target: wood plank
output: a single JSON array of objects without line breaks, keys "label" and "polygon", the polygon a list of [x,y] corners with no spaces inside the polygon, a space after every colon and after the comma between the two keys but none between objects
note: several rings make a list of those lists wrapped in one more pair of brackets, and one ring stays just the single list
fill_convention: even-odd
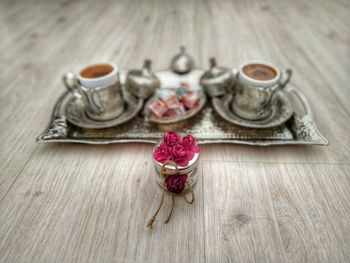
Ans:
[{"label": "wood plank", "polygon": [[206,247],[206,262],[348,262],[350,258],[350,242],[348,237],[350,232],[350,224],[348,220],[350,213],[350,207],[348,202],[350,189],[349,165],[277,164],[238,163],[204,162],[203,177]]},{"label": "wood plank", "polygon": [[284,262],[283,246],[278,227],[272,207],[268,190],[264,181],[264,177],[262,169],[266,167],[261,165],[257,166],[245,163],[240,164],[234,163],[208,162],[203,162],[203,179],[205,223],[205,240],[206,262]]},{"label": "wood plank", "polygon": [[183,262],[204,262],[204,256],[202,183],[200,178],[194,189],[197,201],[191,207],[178,198],[172,219],[168,225],[163,224],[170,207],[170,197],[168,196],[152,231],[146,228],[147,222],[159,204],[161,191],[155,180],[155,175],[150,153],[142,143],[131,151],[129,146],[114,145],[102,148],[94,148],[74,145],[44,146],[37,150],[0,205],[0,262],[7,262],[162,262],[177,259]]},{"label": "wood plank", "polygon": [[350,239],[349,241],[350,227],[349,219],[350,213],[350,206],[348,201],[350,197],[350,188],[349,165],[288,165],[284,166],[275,164],[266,169],[265,175],[268,187],[272,197],[273,205],[282,240],[287,262],[348,262],[350,259]]}]

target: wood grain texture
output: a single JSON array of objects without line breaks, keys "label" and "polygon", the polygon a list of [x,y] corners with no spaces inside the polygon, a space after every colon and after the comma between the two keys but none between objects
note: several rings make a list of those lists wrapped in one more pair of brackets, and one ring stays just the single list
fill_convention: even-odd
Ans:
[{"label": "wood grain texture", "polygon": [[[1,0],[0,5],[0,119],[2,124],[0,134],[0,262],[226,262],[349,262],[349,182],[350,148],[349,129],[350,115],[348,79],[350,68],[350,4],[347,0],[325,1],[308,0],[286,1],[258,0],[182,1],[142,0],[122,1],[53,1],[35,0],[21,1]],[[233,145],[214,145],[202,147],[203,177],[196,186],[197,203],[190,207],[178,201],[173,220],[166,226],[162,224],[167,209],[160,214],[155,230],[149,233],[144,224],[157,206],[160,191],[153,181],[153,170],[150,160],[151,145],[138,144],[99,146],[61,144],[53,145],[37,145],[33,140],[48,123],[54,102],[64,90],[61,80],[62,74],[67,71],[77,71],[82,65],[102,61],[113,61],[123,68],[140,67],[144,58],[152,58],[154,70],[167,69],[171,57],[176,53],[179,45],[185,45],[194,58],[198,67],[208,68],[208,57],[216,56],[219,64],[234,67],[249,59],[263,59],[294,70],[293,83],[303,91],[312,105],[319,128],[331,142],[329,146],[256,147]]]},{"label": "wood grain texture", "polygon": [[[349,238],[350,229],[349,216],[350,212],[349,197],[350,178],[349,173],[350,165],[339,166],[331,165],[296,164],[236,163],[204,162],[203,171],[204,208],[205,214],[206,258],[206,262],[348,262],[350,258],[349,250],[350,242]],[[211,171],[216,171],[214,176]]]},{"label": "wood grain texture", "polygon": [[279,228],[287,261],[292,262],[347,262],[350,258],[349,247],[350,243],[349,234],[350,229],[349,218],[350,211],[349,196],[350,178],[349,174],[350,166],[346,165],[339,166],[331,165],[294,165],[282,167],[278,165],[273,165],[264,171],[267,185],[270,192],[276,218]]},{"label": "wood grain texture", "polygon": [[[206,257],[206,262],[282,262],[285,260],[282,250],[282,242],[272,209],[268,191],[264,182],[264,176],[257,169],[247,168],[251,166],[226,163],[219,163],[205,162],[203,169],[204,208],[205,214],[205,231],[206,241],[205,245]],[[210,172],[215,170],[215,175]]]},{"label": "wood grain texture", "polygon": [[[66,146],[60,145],[50,150],[46,149],[36,152],[35,156],[23,171],[23,176],[18,178],[5,198],[0,206],[1,213],[0,218],[1,231],[0,250],[0,262],[40,262],[146,262],[179,261],[201,262],[204,257],[204,240],[201,234],[203,230],[202,189],[201,175],[195,190],[197,203],[190,206],[179,198],[172,218],[168,226],[163,223],[170,209],[170,196],[167,196],[164,206],[155,222],[153,232],[147,229],[146,224],[159,204],[161,189],[155,182],[152,163],[147,157],[150,153],[143,144],[137,149],[126,151],[127,146],[113,145],[98,150],[87,147]],[[49,161],[57,164],[48,169],[42,165]],[[134,159],[133,165],[124,165]]]}]

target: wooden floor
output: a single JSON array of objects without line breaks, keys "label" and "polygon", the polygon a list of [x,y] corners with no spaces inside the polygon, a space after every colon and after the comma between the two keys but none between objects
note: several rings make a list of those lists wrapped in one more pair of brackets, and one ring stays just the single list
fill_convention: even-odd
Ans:
[{"label": "wooden floor", "polygon": [[[232,1],[166,1],[159,0],[121,1],[24,1],[0,0],[0,263],[29,262],[309,262],[350,262],[350,87],[350,2],[346,0],[327,1],[309,0],[287,1],[262,0]],[[249,59],[268,60],[282,67],[291,67],[294,71],[293,81],[305,94],[312,106],[320,129],[330,141],[330,146],[256,147],[233,145],[212,145],[203,147],[199,180],[195,188],[197,200],[192,207],[178,201],[173,217],[167,226],[162,223],[167,211],[162,209],[153,232],[145,228],[146,222],[158,205],[160,190],[155,183],[151,159],[152,145],[134,144],[99,146],[64,144],[35,144],[35,138],[47,125],[54,102],[63,91],[61,76],[65,71],[76,70],[84,64],[101,61],[112,61],[124,68],[140,67],[144,58],[152,58],[155,69],[165,69],[179,45],[185,45],[196,60],[198,67],[207,68],[209,56],[216,56],[220,64],[234,67]]]}]

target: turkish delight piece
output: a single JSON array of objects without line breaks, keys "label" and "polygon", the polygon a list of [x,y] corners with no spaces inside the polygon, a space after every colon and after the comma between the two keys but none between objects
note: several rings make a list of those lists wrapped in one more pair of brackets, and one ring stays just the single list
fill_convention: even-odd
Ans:
[{"label": "turkish delight piece", "polygon": [[185,115],[186,111],[184,106],[181,102],[180,105],[178,108],[170,109],[168,109],[168,110],[164,115],[163,117],[173,117],[177,116],[179,117]]},{"label": "turkish delight piece", "polygon": [[175,109],[180,107],[180,101],[179,101],[177,96],[174,92],[174,94],[172,94],[162,97],[162,100],[165,104],[168,109]]},{"label": "turkish delight piece", "polygon": [[190,85],[188,84],[189,83],[184,81],[180,83],[180,85],[183,89],[184,88],[189,91],[191,90]]},{"label": "turkish delight piece", "polygon": [[157,116],[159,117],[163,117],[163,116],[168,110],[167,106],[166,105],[162,100],[158,99],[156,99],[149,105],[149,109]]},{"label": "turkish delight piece", "polygon": [[179,109],[177,108],[175,109],[168,109],[166,113],[165,113],[163,117],[170,117],[179,116],[180,114]]},{"label": "turkish delight piece", "polygon": [[181,100],[184,105],[187,109],[192,109],[196,104],[199,100],[199,95],[197,93],[193,92],[189,92],[182,95]]}]

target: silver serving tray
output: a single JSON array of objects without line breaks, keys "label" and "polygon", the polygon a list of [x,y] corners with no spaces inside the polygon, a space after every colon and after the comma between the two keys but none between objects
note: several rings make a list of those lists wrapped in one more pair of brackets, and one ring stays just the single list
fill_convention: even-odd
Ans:
[{"label": "silver serving tray", "polygon": [[[163,133],[170,130],[182,133],[190,133],[195,136],[199,144],[222,143],[231,143],[263,146],[274,145],[295,145],[299,144],[320,145],[328,145],[328,141],[321,133],[316,126],[311,109],[304,95],[292,84],[288,84],[285,90],[293,108],[293,116],[285,123],[276,127],[264,129],[245,128],[226,121],[215,112],[210,101],[208,101],[201,111],[194,116],[190,118],[174,124],[158,124],[146,121],[142,113],[143,111],[127,122],[111,128],[99,129],[87,129],[78,127],[72,124],[67,120],[65,106],[67,101],[71,96],[70,92],[65,92],[58,100],[55,105],[49,126],[37,138],[37,142],[67,142],[93,144],[127,143],[133,142],[155,143],[161,138]],[[179,75],[169,70],[161,71],[155,73],[161,82],[161,87],[167,87],[177,85],[182,81],[199,82],[199,78],[203,74],[203,70],[195,69],[184,75]],[[126,70],[120,73],[121,85],[125,83]]]}]

